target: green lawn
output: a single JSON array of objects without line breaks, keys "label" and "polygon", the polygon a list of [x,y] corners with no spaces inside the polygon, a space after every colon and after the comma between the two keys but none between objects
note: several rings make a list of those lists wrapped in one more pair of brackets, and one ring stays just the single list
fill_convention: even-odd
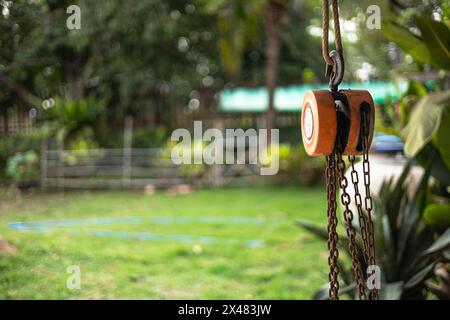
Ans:
[{"label": "green lawn", "polygon": [[[13,201],[3,199],[0,205],[0,234],[19,248],[15,256],[0,256],[0,299],[7,299],[100,299],[308,299],[327,278],[327,252],[325,243],[317,240],[295,225],[295,219],[305,219],[324,224],[326,215],[323,189],[277,188],[260,188],[217,189],[197,191],[190,195],[170,196],[161,192],[151,196],[136,192],[83,192],[58,194],[38,194],[26,195]],[[176,242],[165,239],[150,240],[128,239],[81,234],[72,234],[64,227],[50,229],[46,232],[19,231],[8,227],[8,223],[15,221],[37,221],[99,217],[124,217],[143,216],[141,223],[127,223],[98,226],[86,226],[79,229],[86,231],[93,229],[134,232],[146,232],[164,235],[208,236],[229,241],[224,243],[205,243],[187,238],[185,242]],[[260,224],[232,224],[219,220],[208,223],[198,223],[211,216],[216,217],[260,217],[266,219]],[[70,264],[81,267],[81,290],[70,290],[66,288],[67,268]],[[189,217],[179,223],[154,223],[155,216],[174,217]],[[258,239],[265,241],[263,245],[254,247],[245,245],[245,240]]]}]

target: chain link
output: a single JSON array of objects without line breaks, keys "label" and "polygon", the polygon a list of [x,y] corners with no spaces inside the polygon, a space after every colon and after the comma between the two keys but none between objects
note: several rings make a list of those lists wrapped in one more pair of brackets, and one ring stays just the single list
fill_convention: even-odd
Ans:
[{"label": "chain link", "polygon": [[328,207],[327,211],[328,221],[328,244],[329,256],[328,261],[330,269],[329,272],[329,281],[330,285],[329,290],[329,294],[330,300],[338,300],[339,283],[338,279],[339,269],[338,264],[339,252],[337,248],[338,239],[338,235],[336,230],[338,222],[336,212],[336,169],[335,154],[333,153],[325,158],[327,163],[326,170],[327,192],[327,197]]}]

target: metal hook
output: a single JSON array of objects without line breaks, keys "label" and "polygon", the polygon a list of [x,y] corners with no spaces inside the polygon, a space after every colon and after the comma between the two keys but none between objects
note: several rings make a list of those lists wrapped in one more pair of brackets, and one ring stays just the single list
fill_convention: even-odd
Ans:
[{"label": "metal hook", "polygon": [[334,92],[338,91],[338,87],[339,85],[342,81],[344,74],[344,59],[341,53],[333,49],[330,53],[330,57],[333,61],[333,65],[327,65],[327,69],[326,74],[329,78],[329,82],[330,90]]}]

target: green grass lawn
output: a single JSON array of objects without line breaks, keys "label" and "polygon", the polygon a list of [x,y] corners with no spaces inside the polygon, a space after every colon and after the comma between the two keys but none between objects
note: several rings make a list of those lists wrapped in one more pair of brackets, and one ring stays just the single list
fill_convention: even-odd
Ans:
[{"label": "green grass lawn", "polygon": [[[0,299],[183,299],[308,299],[318,287],[327,281],[327,245],[295,226],[296,219],[305,219],[324,224],[326,219],[325,203],[323,189],[277,188],[260,188],[218,189],[197,191],[189,195],[171,196],[161,192],[151,196],[135,192],[83,192],[60,194],[37,194],[25,195],[15,200],[2,200],[0,207],[0,234],[19,249],[14,256],[0,256]],[[84,226],[80,230],[88,231],[93,228],[118,231],[155,233],[162,235],[188,235],[197,238],[184,241],[127,239],[81,234],[72,234],[65,228],[53,228],[46,232],[19,231],[8,227],[8,223],[16,221],[37,221],[99,217],[122,217],[143,216],[143,222],[96,226]],[[210,216],[221,217],[260,217],[267,220],[259,224],[231,224],[218,220],[208,224],[197,222]],[[65,284],[69,275],[66,268],[71,265],[78,265],[81,269],[81,290],[69,290]],[[182,223],[155,224],[152,218],[157,216],[172,217],[189,217]],[[205,236],[230,240],[224,243],[201,243],[197,237]],[[245,240],[258,239],[265,241],[263,246],[245,246]]]}]

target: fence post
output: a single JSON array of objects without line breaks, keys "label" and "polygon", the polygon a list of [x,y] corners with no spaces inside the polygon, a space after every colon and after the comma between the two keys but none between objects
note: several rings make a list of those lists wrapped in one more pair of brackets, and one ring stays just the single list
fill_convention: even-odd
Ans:
[{"label": "fence post", "polygon": [[128,115],[125,119],[124,131],[123,152],[123,156],[122,179],[122,183],[123,187],[127,187],[131,186],[131,167],[132,147],[133,125],[133,117]]},{"label": "fence post", "polygon": [[[211,184],[216,187],[219,187],[223,185],[223,179],[222,175],[223,171],[223,165],[219,164],[213,164],[211,170],[212,175],[212,179]],[[224,124],[222,120],[216,120],[218,121],[214,121],[214,125],[213,127],[218,129],[223,132],[222,133],[222,138],[223,148],[220,150],[221,154],[217,155],[216,156],[217,159],[223,159],[223,162],[225,162],[225,150],[224,150],[226,147],[224,142],[226,141],[225,139]]]},{"label": "fence post", "polygon": [[47,184],[47,176],[48,176],[47,172],[48,168],[47,160],[47,156],[48,142],[46,137],[42,142],[41,147],[40,171],[41,181],[41,188],[45,188]]},{"label": "fence post", "polygon": [[58,190],[63,192],[65,183],[64,182],[64,140],[62,139],[57,139],[57,172]]}]

